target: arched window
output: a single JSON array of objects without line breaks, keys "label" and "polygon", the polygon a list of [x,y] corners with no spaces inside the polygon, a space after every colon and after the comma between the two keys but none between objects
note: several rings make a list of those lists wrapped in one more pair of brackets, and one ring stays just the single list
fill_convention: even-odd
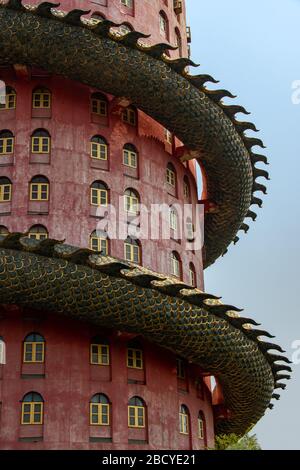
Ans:
[{"label": "arched window", "polygon": [[98,93],[93,93],[91,96],[91,113],[106,117],[108,113],[108,102],[106,96],[101,93],[96,92]]},{"label": "arched window", "polygon": [[28,334],[24,340],[23,349],[23,363],[44,363],[45,355],[45,342],[44,337],[37,333]]},{"label": "arched window", "polygon": [[171,274],[179,278],[181,277],[181,262],[179,254],[177,252],[173,251],[171,255]]},{"label": "arched window", "polygon": [[184,197],[186,200],[190,200],[191,194],[189,181],[187,176],[184,176],[183,187]]},{"label": "arched window", "polygon": [[146,419],[145,412],[145,405],[144,401],[140,398],[136,396],[130,399],[128,405],[128,427],[133,428],[144,428]]},{"label": "arched window", "polygon": [[14,136],[12,132],[8,130],[4,130],[0,132],[0,155],[3,155],[12,154],[14,150]]},{"label": "arched window", "polygon": [[40,88],[36,88],[33,92],[32,99],[32,107],[35,109],[50,109],[51,107],[51,93],[48,89],[43,87],[38,87]]},{"label": "arched window", "polygon": [[30,200],[33,201],[48,201],[49,199],[49,180],[45,177],[41,175],[33,177],[30,183]]},{"label": "arched window", "polygon": [[206,439],[206,423],[204,413],[201,411],[199,411],[198,418],[198,438],[205,441]]},{"label": "arched window", "polygon": [[91,204],[95,206],[107,206],[108,204],[108,189],[106,184],[100,181],[96,181],[94,182],[93,182],[90,189],[91,189]]},{"label": "arched window", "polygon": [[167,166],[166,175],[166,182],[171,186],[174,188],[176,187],[176,171],[174,167],[170,162]]},{"label": "arched window", "polygon": [[188,409],[185,405],[181,405],[180,407],[179,418],[179,429],[181,434],[189,435],[189,413]]},{"label": "arched window", "polygon": [[106,366],[110,364],[110,351],[109,344],[107,340],[97,336],[92,339],[90,347],[90,360],[91,364],[98,365],[104,365]]},{"label": "arched window", "polygon": [[11,87],[7,86],[6,89],[5,99],[5,103],[0,103],[0,110],[9,109],[15,109],[16,107],[16,94],[15,90]]},{"label": "arched window", "polygon": [[130,106],[123,110],[122,115],[122,121],[133,126],[136,126],[137,122],[137,112],[135,107],[131,106]]},{"label": "arched window", "polygon": [[4,177],[0,177],[0,203],[3,202],[7,202],[11,201],[12,189],[12,184],[10,180],[8,178]]},{"label": "arched window", "polygon": [[124,207],[125,211],[136,216],[139,212],[140,198],[138,192],[130,188],[129,188],[125,190],[124,199]]},{"label": "arched window", "polygon": [[39,240],[44,240],[48,238],[48,232],[46,228],[42,225],[34,225],[29,229],[28,236],[29,238]]},{"label": "arched window", "polygon": [[189,282],[192,287],[196,287],[197,283],[196,282],[196,273],[195,268],[193,263],[191,262],[189,265]]},{"label": "arched window", "polygon": [[35,392],[30,392],[23,397],[22,401],[21,424],[28,425],[39,425],[43,424],[43,415],[44,401],[41,395]]},{"label": "arched window", "polygon": [[49,132],[43,129],[38,129],[33,132],[33,133],[31,137],[31,152],[35,154],[49,154],[50,152],[51,140]]},{"label": "arched window", "polygon": [[90,425],[99,426],[110,426],[110,403],[108,398],[106,395],[98,393],[94,395],[91,399],[90,406]]},{"label": "arched window", "polygon": [[106,141],[101,135],[97,135],[91,138],[91,157],[95,159],[102,160],[107,160],[108,156],[108,146]]},{"label": "arched window", "polygon": [[140,263],[141,255],[141,251],[140,244],[138,240],[127,237],[124,244],[124,257],[126,261],[129,261],[138,264]]},{"label": "arched window", "polygon": [[90,237],[90,249],[94,251],[101,252],[102,256],[107,256],[109,252],[109,241],[107,233],[104,231],[100,231],[94,230],[96,231],[93,231]]},{"label": "arched window", "polygon": [[6,364],[6,348],[4,340],[0,335],[0,365],[2,365]]},{"label": "arched window", "polygon": [[169,30],[168,19],[166,15],[162,10],[159,14],[159,22],[160,34],[166,38],[167,40],[169,37]]},{"label": "arched window", "polygon": [[136,148],[131,144],[125,144],[123,148],[123,164],[126,166],[137,169],[138,159],[138,154]]},{"label": "arched window", "polygon": [[139,369],[143,369],[143,350],[141,344],[137,341],[132,341],[128,343],[127,350],[127,366],[128,368]]},{"label": "arched window", "polygon": [[4,236],[8,234],[9,234],[9,230],[7,229],[8,228],[2,225],[0,225],[0,235]]}]

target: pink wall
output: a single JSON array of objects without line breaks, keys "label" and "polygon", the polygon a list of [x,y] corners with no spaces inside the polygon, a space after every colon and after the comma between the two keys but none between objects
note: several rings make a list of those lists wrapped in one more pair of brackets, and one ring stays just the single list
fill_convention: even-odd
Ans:
[{"label": "pink wall", "polygon": [[[110,203],[116,205],[126,189],[130,187],[138,191],[142,203],[149,207],[153,204],[184,204],[183,177],[188,176],[191,190],[192,203],[196,204],[198,200],[196,182],[188,164],[183,164],[173,156],[171,146],[166,145],[163,128],[143,113],[139,112],[137,128],[124,124],[111,103],[107,126],[91,122],[90,105],[90,89],[86,86],[57,77],[37,79],[32,76],[17,78],[12,71],[1,72],[1,78],[18,93],[16,110],[0,110],[0,129],[9,129],[15,135],[15,152],[9,163],[0,158],[0,175],[10,178],[13,184],[13,193],[11,207],[7,210],[7,203],[0,205],[0,225],[4,225],[11,231],[27,231],[33,224],[41,224],[47,227],[51,238],[64,239],[68,243],[83,247],[88,246],[90,234],[96,229],[97,219],[91,216],[90,195],[90,185],[96,180],[104,181],[108,185],[110,192]],[[202,251],[186,251],[186,243],[173,240],[142,240],[142,264],[156,271],[170,273],[170,252],[178,251],[182,261],[183,281],[189,282],[189,263],[193,261],[197,274],[197,285],[203,288]],[[34,175],[44,175],[50,180],[50,198],[48,214],[39,215],[29,214],[32,210],[28,199],[29,182]],[[33,131],[39,128],[44,128],[51,134],[51,149],[50,162],[47,158],[45,163],[33,163],[30,154],[30,137]],[[32,116],[31,101],[32,91],[38,84],[50,89],[52,93],[52,104],[51,117],[38,118]],[[93,168],[93,161],[90,157],[90,138],[97,134],[103,135],[109,145],[109,171]],[[134,144],[139,153],[139,179],[124,175],[124,167],[122,163],[122,147],[129,142]],[[169,161],[176,167],[178,187],[177,198],[169,194],[165,180],[166,168]],[[123,240],[111,240],[111,255],[124,258]],[[9,209],[11,214],[4,215]],[[112,104],[114,97],[109,97]]]},{"label": "pink wall", "polygon": [[[6,344],[7,360],[0,373],[0,449],[7,449],[146,449],[202,449],[205,442],[197,437],[197,419],[199,411],[204,412],[207,428],[207,446],[213,446],[213,416],[210,391],[203,384],[202,399],[196,389],[195,380],[201,378],[202,371],[197,366],[187,365],[188,380],[184,386],[176,377],[176,359],[173,354],[142,340],[145,365],[145,384],[128,383],[128,370],[126,366],[126,349],[129,336],[116,331],[106,331],[72,320],[60,318],[52,314],[32,312],[11,307],[6,310],[1,309],[0,333]],[[27,366],[26,375],[22,377],[22,344],[25,337],[32,332],[37,332],[44,336],[46,343],[46,353],[44,371],[45,377],[39,378],[34,376],[38,371]],[[90,371],[92,367],[89,363],[89,347],[91,339],[96,334],[104,334],[110,342],[111,352],[111,381],[103,374],[96,375]],[[41,394],[45,402],[44,426],[20,426],[20,402],[25,394],[32,391]],[[112,404],[112,429],[99,429],[89,426],[89,401],[95,393],[105,393]],[[147,431],[128,430],[127,421],[127,409],[128,399],[134,396],[139,396],[145,401],[147,408]],[[187,405],[190,414],[191,432],[189,438],[179,434],[179,408],[181,404]],[[98,436],[111,436],[112,442],[90,442],[90,436]],[[149,441],[138,444],[128,444],[130,438]],[[44,437],[40,442],[28,442],[30,437]]]}]

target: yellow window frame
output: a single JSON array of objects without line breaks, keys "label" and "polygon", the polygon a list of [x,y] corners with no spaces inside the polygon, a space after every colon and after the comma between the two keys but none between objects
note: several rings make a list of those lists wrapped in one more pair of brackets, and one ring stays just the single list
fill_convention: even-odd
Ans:
[{"label": "yellow window frame", "polygon": [[[143,406],[133,406],[129,405],[128,408],[128,427],[131,428],[145,428],[145,407]],[[131,424],[131,418],[135,419],[134,420],[134,424]],[[139,424],[139,419],[142,419],[142,424]],[[140,410],[142,415],[141,417],[139,414]],[[133,412],[133,416],[131,416],[131,411]]]},{"label": "yellow window frame", "polygon": [[[130,368],[142,370],[143,368],[143,350],[139,349],[132,348],[128,348],[127,351],[127,367]],[[137,364],[140,363],[140,365]],[[131,363],[132,360],[132,365]]]},{"label": "yellow window frame", "polygon": [[29,232],[28,235],[29,238],[37,240],[41,240],[48,239],[48,233],[46,232]]},{"label": "yellow window frame", "polygon": [[[44,363],[45,357],[45,343],[43,342],[24,342],[23,353],[23,363]],[[41,346],[42,351],[41,349],[42,358],[41,360],[37,360],[37,346]],[[32,357],[32,359],[27,361],[26,356],[27,353],[31,353]],[[31,347],[31,351],[26,351],[29,346]]]},{"label": "yellow window frame", "polygon": [[14,137],[1,137],[0,140],[0,145],[1,149],[0,151],[0,155],[5,155],[12,154],[14,150]]},{"label": "yellow window frame", "polygon": [[[106,366],[110,365],[110,352],[109,345],[97,344],[91,344],[90,347],[90,363],[94,365],[102,365]],[[97,359],[96,363],[93,359],[93,355],[95,354],[97,355]],[[105,355],[107,357],[107,361],[106,363],[103,359]],[[97,348],[97,353],[93,352],[93,348]],[[107,352],[105,353],[103,352],[103,348]]]},{"label": "yellow window frame", "polygon": [[171,274],[176,277],[180,277],[181,273],[180,272],[180,263],[178,259],[173,256],[171,258]]},{"label": "yellow window frame", "polygon": [[189,270],[190,284],[191,286],[196,287],[196,276],[194,270],[190,268]]},{"label": "yellow window frame", "polygon": [[189,433],[189,418],[188,414],[184,413],[179,413],[180,427],[180,434],[188,435]]},{"label": "yellow window frame", "polygon": [[16,93],[10,93],[5,95],[5,104],[0,104],[0,110],[15,109],[16,107]]},{"label": "yellow window frame", "polygon": [[[107,256],[108,252],[108,239],[106,238],[94,236],[91,236],[90,239],[90,249],[93,251],[98,251],[98,252],[102,251],[104,256]],[[93,243],[94,242],[98,243],[97,244],[97,248],[94,248]]]},{"label": "yellow window frame", "polygon": [[[124,246],[124,258],[126,261],[130,261],[136,263],[140,263],[140,247],[137,245],[133,245],[129,243],[125,243]],[[127,250],[129,250],[130,254],[129,258],[127,255]],[[137,257],[135,257],[135,254],[137,254]]]},{"label": "yellow window frame", "polygon": [[38,92],[38,91],[33,93],[32,103],[32,107],[35,109],[50,109],[51,107],[51,93],[47,92]]},{"label": "yellow window frame", "polygon": [[128,108],[124,110],[122,114],[122,121],[133,126],[136,126],[136,120],[137,122],[136,115],[136,111],[132,109],[128,109]]},{"label": "yellow window frame", "polygon": [[200,439],[204,439],[204,420],[202,418],[198,418],[198,438]]},{"label": "yellow window frame", "polygon": [[[102,206],[106,207],[108,204],[108,192],[106,189],[92,188],[91,189],[91,205],[96,206]],[[94,196],[97,200],[97,202],[95,203],[93,202]],[[100,200],[105,199],[105,203],[100,202],[102,201]]]},{"label": "yellow window frame", "polygon": [[174,171],[168,168],[167,169],[166,176],[166,180],[167,182],[170,186],[175,187],[176,181],[176,176]]},{"label": "yellow window frame", "polygon": [[[43,415],[44,403],[42,402],[22,402],[21,423],[23,425],[42,425],[43,423]],[[29,420],[28,422],[24,419],[25,415],[29,415]],[[37,422],[35,419],[36,415],[39,415],[40,418]],[[30,406],[29,407],[29,411],[25,411],[26,405]],[[40,411],[34,411],[36,410],[36,406],[40,407]]]},{"label": "yellow window frame", "polygon": [[132,214],[138,214],[139,210],[139,198],[135,196],[130,196],[125,194],[124,205],[125,211]]},{"label": "yellow window frame", "polygon": [[123,151],[123,164],[126,166],[137,169],[137,154],[136,152],[125,149]]},{"label": "yellow window frame", "polygon": [[[48,201],[49,199],[49,183],[31,183],[30,186],[30,201]],[[37,193],[37,198],[33,198],[33,193]],[[44,193],[46,193],[46,198],[41,196]],[[37,190],[33,190],[34,186],[37,186]]]},{"label": "yellow window frame", "polygon": [[[97,426],[109,426],[110,424],[110,406],[107,402],[107,404],[99,403],[92,403],[91,401],[90,406],[90,425]],[[93,416],[97,416],[97,423],[93,422]],[[104,416],[107,416],[107,422],[104,422]],[[96,408],[97,412],[94,412],[93,408]]]},{"label": "yellow window frame", "polygon": [[[108,146],[105,144],[100,143],[91,141],[91,158],[97,159],[100,160],[107,160],[108,156]],[[104,157],[103,155],[104,153]]]},{"label": "yellow window frame", "polygon": [[[11,201],[12,189],[12,185],[10,184],[1,184],[0,187],[0,202],[9,202]],[[7,197],[8,194],[8,199]]]},{"label": "yellow window frame", "polygon": [[[31,141],[31,152],[34,154],[49,154],[50,152],[50,137],[42,136],[32,136]],[[44,145],[46,148],[46,150],[43,149]],[[38,147],[37,150],[34,148]]]},{"label": "yellow window frame", "polygon": [[107,111],[108,106],[106,101],[96,98],[92,98],[91,101],[91,110],[93,114],[95,114],[106,117],[108,113]]}]

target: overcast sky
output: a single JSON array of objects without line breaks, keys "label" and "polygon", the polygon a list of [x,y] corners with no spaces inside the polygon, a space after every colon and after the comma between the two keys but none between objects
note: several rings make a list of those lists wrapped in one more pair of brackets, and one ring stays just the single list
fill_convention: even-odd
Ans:
[{"label": "overcast sky", "polygon": [[[271,181],[267,182],[268,194],[264,199],[263,209],[258,209],[259,215],[255,223],[250,223],[251,228],[247,235],[242,234],[239,244],[231,247],[227,255],[206,271],[206,290],[223,296],[224,301],[245,309],[245,316],[251,316],[262,324],[265,329],[276,335],[276,341],[282,345],[291,358],[293,352],[292,343],[300,338],[299,268],[300,264],[299,236],[300,218],[299,196],[300,148],[300,106],[292,103],[292,83],[300,78],[300,0],[187,0],[188,21],[192,29],[192,59],[202,66],[194,73],[208,73],[220,80],[220,87],[228,89],[239,97],[235,101],[253,113],[245,118],[253,121],[261,131],[258,135],[268,147],[264,152],[269,157]],[[300,365],[293,364],[293,378],[272,411],[268,411],[255,429],[263,449],[300,449],[299,423],[300,413],[299,401],[300,395]]]}]

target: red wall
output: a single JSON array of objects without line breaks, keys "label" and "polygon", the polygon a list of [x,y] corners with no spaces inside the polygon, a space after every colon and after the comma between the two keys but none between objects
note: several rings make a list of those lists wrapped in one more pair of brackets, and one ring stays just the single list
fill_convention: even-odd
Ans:
[{"label": "red wall", "polygon": [[[110,20],[118,24],[125,22],[136,30],[147,34],[151,34],[151,38],[142,40],[147,44],[153,44],[161,42],[168,42],[172,45],[177,46],[175,29],[179,29],[182,40],[183,56],[187,58],[188,54],[186,31],[185,0],[182,1],[183,9],[183,14],[176,16],[173,6],[173,0],[133,0],[134,4],[134,10],[132,12],[121,4],[121,0],[61,0],[58,9],[66,11],[76,8],[87,11],[92,10],[82,18],[88,18],[95,13],[100,13]],[[168,20],[169,26],[169,40],[161,35],[159,25],[159,16],[160,10],[164,12]],[[39,0],[28,0],[27,4],[35,5],[42,2]],[[178,51],[170,52],[170,56],[174,58],[178,57]]]},{"label": "red wall", "polygon": [[[143,340],[145,372],[145,384],[128,383],[130,370],[126,366],[126,354],[127,342],[130,336],[116,331],[104,331],[76,321],[57,317],[51,314],[32,312],[12,307],[5,310],[1,309],[0,333],[6,344],[6,365],[0,366],[0,402],[1,406],[0,423],[0,449],[7,449],[146,449],[202,449],[205,442],[197,437],[197,419],[199,411],[204,412],[207,428],[207,446],[213,446],[213,418],[210,392],[203,383],[203,399],[198,397],[194,380],[201,378],[201,371],[197,366],[187,365],[188,380],[184,385],[176,377],[176,358],[172,353],[158,348]],[[99,430],[89,426],[89,401],[95,393],[105,393],[112,404],[112,423],[111,432],[112,442],[89,442],[91,435],[109,436],[109,429]],[[30,365],[22,369],[22,344],[25,337],[32,332],[37,332],[44,336],[46,343],[44,378],[35,378],[21,375],[42,372],[37,370],[30,371]],[[98,334],[104,334],[110,342],[111,354],[111,380],[103,373],[97,374],[90,369],[100,367],[89,365],[89,347],[91,339]],[[32,391],[41,394],[44,400],[44,423],[42,427],[20,425],[21,400],[25,394]],[[128,431],[127,422],[127,401],[134,396],[142,397],[147,406],[147,432],[132,430]],[[190,438],[179,434],[179,408],[181,404],[187,405],[190,414],[191,432]],[[148,443],[132,444],[127,443],[129,438],[148,440]],[[43,436],[43,440],[36,442],[28,442],[28,437]]]}]

